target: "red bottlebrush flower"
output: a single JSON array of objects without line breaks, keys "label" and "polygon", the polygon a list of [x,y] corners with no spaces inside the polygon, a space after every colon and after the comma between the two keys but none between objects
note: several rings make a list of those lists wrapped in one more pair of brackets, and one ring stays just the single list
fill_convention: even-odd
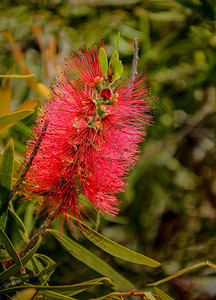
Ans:
[{"label": "red bottlebrush flower", "polygon": [[41,196],[37,203],[37,210],[39,214],[52,212],[52,219],[62,216],[64,221],[67,214],[83,219],[82,214],[89,216],[85,208],[88,201],[97,212],[104,212],[114,217],[118,212],[119,202],[116,197],[117,192],[124,191],[125,185],[125,179],[131,167],[135,165],[138,158],[137,154],[140,152],[138,143],[142,141],[145,135],[142,126],[151,124],[151,117],[145,113],[152,108],[144,104],[154,100],[148,97],[149,90],[145,85],[145,78],[143,73],[122,83],[117,82],[115,86],[111,86],[105,77],[103,82],[97,78],[103,79],[98,60],[98,50],[94,44],[90,50],[85,48],[85,52],[79,56],[74,56],[71,64],[67,64],[69,68],[80,80],[71,82],[66,74],[62,75],[58,82],[52,86],[52,100],[48,101],[42,106],[34,128],[34,135],[28,142],[28,147],[26,153],[26,161],[27,161],[42,131],[44,123],[48,123],[46,133],[26,177],[27,186],[26,190],[34,197],[36,195]]},{"label": "red bottlebrush flower", "polygon": [[94,43],[91,47],[91,49],[87,49],[85,45],[84,49],[80,50],[81,53],[72,52],[71,58],[71,62],[70,63],[67,59],[66,61],[69,68],[74,75],[78,78],[84,81],[90,85],[90,86],[95,87],[103,81],[102,76],[102,72],[99,63],[98,57],[99,51],[99,47],[98,49]]}]

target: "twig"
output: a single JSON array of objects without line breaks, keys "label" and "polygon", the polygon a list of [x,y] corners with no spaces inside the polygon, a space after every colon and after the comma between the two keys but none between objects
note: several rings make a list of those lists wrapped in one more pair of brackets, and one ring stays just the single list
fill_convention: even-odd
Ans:
[{"label": "twig", "polygon": [[[4,285],[0,287],[0,291],[6,289],[7,289],[21,285],[23,282],[23,281],[19,279],[19,280],[12,281],[11,283]],[[3,298],[4,296],[4,295],[0,295],[0,299],[5,299]]]},{"label": "twig", "polygon": [[37,233],[32,236],[32,237],[25,245],[21,250],[19,253],[20,257],[21,257],[25,256],[28,251],[35,245],[39,238],[39,236],[43,236],[47,228],[48,229],[52,223],[51,213],[40,227],[37,232]]},{"label": "twig", "polygon": [[12,199],[21,183],[22,183],[26,175],[26,174],[31,166],[34,158],[36,155],[42,141],[46,132],[48,124],[48,122],[45,122],[44,126],[43,126],[41,134],[35,146],[27,163],[24,169],[16,183],[13,188],[11,192],[10,199]]},{"label": "twig", "polygon": [[134,79],[137,74],[138,57],[138,49],[139,51],[138,44],[138,38],[134,38],[134,56],[132,64],[131,75],[132,79]]}]

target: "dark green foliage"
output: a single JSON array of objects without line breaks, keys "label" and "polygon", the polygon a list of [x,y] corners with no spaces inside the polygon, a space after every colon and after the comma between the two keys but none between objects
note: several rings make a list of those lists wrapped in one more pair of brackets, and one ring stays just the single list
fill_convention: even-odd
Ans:
[{"label": "dark green foliage", "polygon": [[[216,138],[216,107],[215,103],[216,91],[216,32],[215,28],[216,8],[216,0],[188,0],[152,1],[122,0],[62,1],[0,1],[0,32],[10,30],[13,37],[23,54],[22,62],[35,77],[23,79],[14,78],[2,83],[0,91],[0,121],[8,114],[19,108],[19,117],[21,112],[34,109],[45,97],[36,83],[40,82],[49,87],[58,73],[56,66],[64,66],[64,57],[68,57],[70,51],[92,43],[100,44],[102,39],[111,46],[107,54],[108,58],[101,52],[104,69],[114,73],[115,66],[107,65],[114,51],[113,60],[122,61],[124,68],[123,78],[129,78],[133,56],[133,39],[137,36],[139,43],[139,60],[138,71],[143,71],[150,77],[146,80],[152,88],[151,95],[161,98],[152,104],[155,108],[153,112],[154,126],[146,130],[148,134],[144,143],[137,167],[130,173],[126,193],[119,194],[119,199],[122,203],[120,215],[112,220],[106,216],[100,220],[99,233],[125,247],[126,247],[162,263],[160,268],[150,268],[113,257],[89,242],[87,238],[77,232],[80,247],[88,250],[108,264],[139,290],[143,290],[147,298],[154,295],[156,299],[212,299],[216,298],[214,262],[215,264],[216,172],[215,142]],[[2,242],[0,257],[0,279],[6,284],[10,283],[9,277],[14,276],[12,280],[22,280],[21,288],[15,287],[8,295],[13,296],[15,291],[32,286],[38,291],[37,299],[46,293],[46,299],[67,299],[74,298],[72,294],[61,293],[61,286],[70,286],[72,291],[75,284],[86,284],[76,299],[91,299],[112,293],[111,284],[99,278],[94,282],[89,282],[100,275],[68,253],[55,239],[50,235],[45,236],[44,241],[37,250],[40,242],[25,256],[19,260],[15,253],[21,250],[29,237],[35,233],[43,221],[33,217],[34,199],[22,203],[22,185],[13,199],[9,211],[8,204],[11,182],[8,181],[4,196],[1,200],[0,220],[5,228],[4,234],[10,242]],[[8,127],[0,128],[1,153],[3,153],[10,138],[14,140],[15,156],[12,186],[20,174],[18,160],[23,160],[25,145],[35,114],[28,117],[13,125],[8,119]],[[17,51],[7,34],[0,33],[0,58],[1,74],[22,74]],[[168,276],[171,281],[164,280],[161,286],[154,288],[145,285],[162,280]],[[66,225],[64,234],[70,240],[74,234],[70,227]],[[114,53],[117,32],[120,32],[118,51],[119,57]],[[6,271],[3,266],[12,257],[15,263]],[[20,260],[26,269],[26,274],[20,274]],[[170,276],[181,269],[181,277]],[[6,168],[0,155],[1,168]],[[58,222],[54,230],[60,230]],[[121,72],[116,64],[118,76]],[[95,288],[84,290],[91,285]],[[14,246],[7,250],[10,243]]]}]

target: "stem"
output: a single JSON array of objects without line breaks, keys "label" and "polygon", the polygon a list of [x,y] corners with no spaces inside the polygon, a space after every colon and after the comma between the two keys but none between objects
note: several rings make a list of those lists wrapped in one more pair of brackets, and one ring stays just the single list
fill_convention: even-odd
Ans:
[{"label": "stem", "polygon": [[19,253],[21,257],[25,256],[28,251],[35,245],[38,240],[39,236],[43,236],[46,231],[46,229],[48,229],[52,223],[52,219],[50,214],[40,227],[37,232],[32,237],[21,250]]},{"label": "stem", "polygon": [[131,75],[132,79],[134,79],[137,74],[138,57],[138,49],[139,51],[138,44],[138,38],[134,38],[134,56],[132,64]]},{"label": "stem", "polygon": [[41,134],[35,146],[27,163],[21,175],[14,186],[11,192],[10,199],[12,199],[21,183],[22,183],[28,171],[32,164],[33,160],[36,155],[38,151],[43,138],[44,138],[47,129],[48,123],[47,121],[46,121],[43,126]]}]

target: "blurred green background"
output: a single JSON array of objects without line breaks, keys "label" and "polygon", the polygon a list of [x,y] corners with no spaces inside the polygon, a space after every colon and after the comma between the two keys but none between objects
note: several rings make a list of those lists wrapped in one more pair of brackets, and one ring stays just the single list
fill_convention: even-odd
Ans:
[{"label": "blurred green background", "polygon": [[[41,83],[48,87],[63,68],[65,59],[71,51],[94,42],[99,45],[102,39],[109,45],[108,56],[112,53],[115,43],[117,32],[121,33],[118,51],[124,65],[125,74],[122,79],[129,77],[133,55],[133,40],[136,36],[139,40],[139,71],[143,70],[148,76],[147,82],[152,88],[151,96],[159,96],[159,100],[153,103],[154,126],[146,129],[148,134],[143,144],[139,162],[129,177],[127,191],[118,196],[122,203],[119,216],[114,220],[102,219],[100,233],[127,247],[161,262],[163,267],[155,269],[138,266],[115,259],[101,252],[80,235],[78,241],[112,265],[122,274],[133,282],[141,289],[148,283],[154,282],[179,270],[207,259],[216,262],[215,252],[216,232],[216,154],[215,150],[216,118],[215,88],[216,74],[216,0],[172,0],[168,1],[158,0],[141,1],[135,0],[54,0],[8,1],[0,0],[0,62],[1,74],[14,73],[20,74],[28,72],[36,74],[34,79],[28,80],[21,79],[3,80],[0,92],[0,115],[21,107],[37,107],[45,98],[36,84]],[[216,299],[216,272],[206,267],[164,284],[161,288],[175,299]],[[52,237],[47,236],[40,251],[49,255],[59,264],[51,279],[50,284],[71,284],[94,278],[99,275],[74,259],[63,250]],[[10,138],[14,140],[17,159],[22,161],[25,150],[25,143],[31,131],[30,127],[33,122],[33,116],[11,127],[0,130],[1,153]],[[20,204],[16,198],[14,204],[30,232],[42,221],[33,218],[33,205],[30,201]],[[88,296],[79,296],[83,299],[100,295],[104,288],[100,287],[89,292]]]}]

